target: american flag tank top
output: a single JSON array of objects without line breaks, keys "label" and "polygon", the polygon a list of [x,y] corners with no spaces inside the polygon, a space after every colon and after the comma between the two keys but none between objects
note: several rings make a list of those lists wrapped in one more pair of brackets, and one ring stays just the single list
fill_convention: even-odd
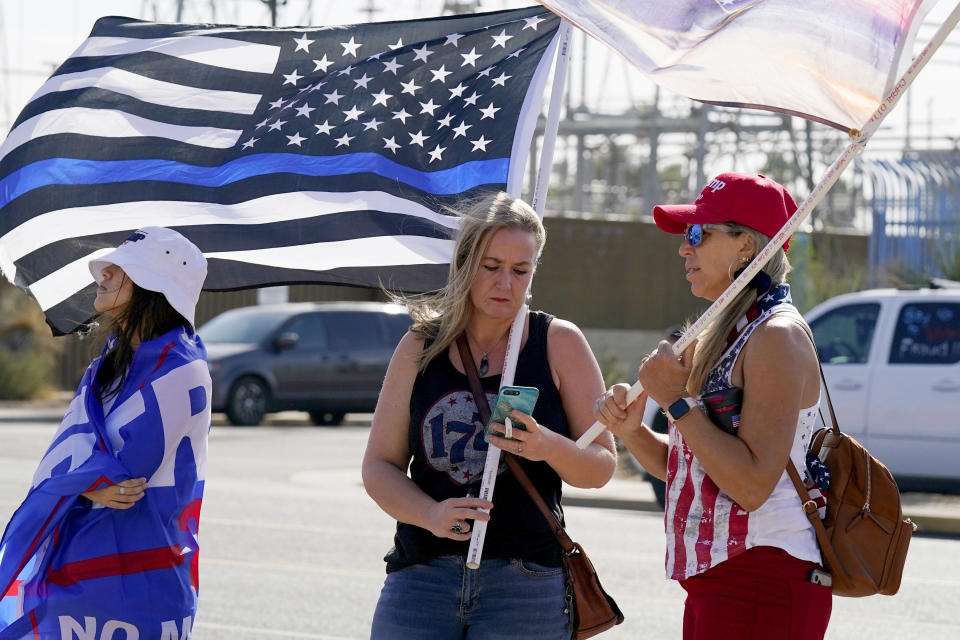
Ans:
[{"label": "american flag tank top", "polygon": [[[767,501],[757,510],[748,512],[718,488],[708,475],[673,423],[669,427],[665,516],[666,548],[666,574],[669,579],[683,580],[698,574],[755,546],[772,546],[783,549],[796,558],[820,563],[821,559],[813,530],[803,512],[799,498],[785,471]],[[761,295],[728,338],[728,348],[708,377],[703,393],[707,394],[732,386],[731,375],[737,359],[753,331],[775,313],[798,313],[792,304],[788,285],[780,284]],[[806,476],[805,454],[816,423],[819,403],[801,410],[790,455],[802,475]]]}]

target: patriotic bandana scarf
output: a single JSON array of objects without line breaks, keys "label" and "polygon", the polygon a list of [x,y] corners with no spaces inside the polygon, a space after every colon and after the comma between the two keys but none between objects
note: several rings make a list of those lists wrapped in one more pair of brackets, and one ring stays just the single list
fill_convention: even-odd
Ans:
[{"label": "patriotic bandana scarf", "polygon": [[[126,378],[106,416],[94,384],[102,356],[89,366],[67,413],[35,475],[27,496],[11,519],[0,543],[0,640],[47,638],[111,638],[121,629],[126,639],[190,638],[198,591],[198,531],[210,417],[210,380],[201,339],[181,327],[138,347]],[[148,479],[145,496],[128,510],[116,510],[91,503],[79,494],[140,476]]]}]

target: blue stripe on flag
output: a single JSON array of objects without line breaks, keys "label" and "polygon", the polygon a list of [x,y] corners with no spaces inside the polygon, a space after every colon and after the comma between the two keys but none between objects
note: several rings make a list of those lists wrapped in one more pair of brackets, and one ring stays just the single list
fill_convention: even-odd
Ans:
[{"label": "blue stripe on flag", "polygon": [[313,176],[330,176],[372,173],[401,182],[430,194],[441,195],[460,193],[482,185],[506,182],[510,158],[501,158],[466,162],[448,169],[431,172],[412,169],[375,153],[364,152],[334,156],[311,156],[281,153],[246,156],[216,167],[204,167],[166,160],[97,161],[60,158],[39,161],[16,171],[0,181],[0,208],[31,190],[58,184],[85,185],[137,181],[163,181],[209,187],[220,187],[242,180],[267,174],[284,173]]}]

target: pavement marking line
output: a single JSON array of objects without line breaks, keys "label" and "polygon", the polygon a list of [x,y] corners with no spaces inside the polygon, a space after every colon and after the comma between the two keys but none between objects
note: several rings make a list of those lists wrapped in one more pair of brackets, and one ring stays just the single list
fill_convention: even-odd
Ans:
[{"label": "pavement marking line", "polygon": [[[227,464],[234,465],[254,466],[255,465],[288,468],[292,466],[302,466],[304,471],[318,470],[316,466],[317,462],[316,457],[302,458],[293,458],[273,461],[258,457],[223,455],[218,455],[214,461],[218,464],[227,465]],[[350,471],[354,472],[358,480],[360,479],[360,472],[359,468],[348,466],[340,467],[324,467],[321,471]]]},{"label": "pavement marking line", "polygon": [[[626,552],[610,551],[602,545],[591,544],[590,558],[601,557],[611,560],[637,560],[645,562],[662,562],[664,558],[665,552],[656,553],[646,552]],[[598,549],[594,550],[595,546]]]},{"label": "pavement marking line", "polygon": [[901,582],[907,582],[921,584],[954,587],[960,587],[960,579],[932,578],[926,578],[910,577],[904,576]]},{"label": "pavement marking line", "polygon": [[199,620],[194,624],[194,629],[198,628],[196,627],[247,633],[254,635],[254,637],[270,636],[292,638],[300,638],[312,640],[361,640],[363,639],[347,636],[335,636],[292,631],[277,630],[264,628],[206,622]]},{"label": "pavement marking line", "polygon": [[932,630],[939,630],[945,628],[951,630],[956,630],[956,622],[938,622],[922,621],[908,618],[904,616],[851,614],[846,615],[842,612],[834,608],[831,613],[831,622],[838,620],[842,620],[846,622],[851,622],[861,620],[868,622],[871,626],[880,623],[892,626],[908,626],[912,629],[919,627],[926,627]]},{"label": "pavement marking line", "polygon": [[275,571],[277,570],[298,573],[325,574],[339,576],[376,578],[381,579],[385,577],[385,570],[377,571],[367,571],[324,567],[317,565],[281,563],[256,562],[204,557],[201,563],[208,564]]},{"label": "pavement marking line", "polygon": [[[287,525],[244,520],[239,520],[211,517],[203,517],[203,523],[208,526],[212,524],[216,525],[284,531],[288,532],[309,533],[340,536],[363,537],[377,539],[381,539],[385,537],[384,531],[362,530],[350,528],[340,528],[318,527],[303,525]],[[393,532],[391,529],[390,535],[391,539]]]}]

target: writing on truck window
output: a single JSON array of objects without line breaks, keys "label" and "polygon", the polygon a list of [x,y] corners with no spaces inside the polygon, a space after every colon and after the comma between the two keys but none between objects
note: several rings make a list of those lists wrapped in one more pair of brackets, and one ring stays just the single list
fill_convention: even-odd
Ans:
[{"label": "writing on truck window", "polygon": [[951,364],[960,362],[960,303],[912,303],[906,305],[900,310],[890,354],[890,363],[903,364]]}]

